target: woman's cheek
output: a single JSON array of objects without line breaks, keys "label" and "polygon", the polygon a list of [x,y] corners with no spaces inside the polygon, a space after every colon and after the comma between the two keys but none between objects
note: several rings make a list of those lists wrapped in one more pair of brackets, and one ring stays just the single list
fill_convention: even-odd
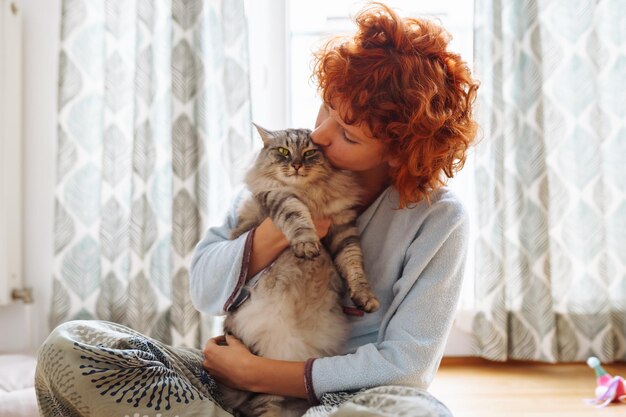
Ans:
[{"label": "woman's cheek", "polygon": [[322,151],[325,157],[330,163],[333,167],[337,168],[341,168],[337,165],[337,159],[333,150],[327,147],[328,148],[322,148]]},{"label": "woman's cheek", "polygon": [[333,167],[341,169],[350,169],[350,166],[341,155],[337,155],[333,154],[333,155],[328,156],[328,158],[330,162]]}]

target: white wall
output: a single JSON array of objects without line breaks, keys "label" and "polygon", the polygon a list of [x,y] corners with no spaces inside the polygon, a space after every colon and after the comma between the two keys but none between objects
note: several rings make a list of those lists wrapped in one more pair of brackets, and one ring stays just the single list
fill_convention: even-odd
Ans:
[{"label": "white wall", "polygon": [[33,287],[35,303],[29,306],[17,303],[0,308],[0,351],[35,350],[48,334],[47,319],[51,289],[53,212],[53,201],[55,170],[56,118],[57,83],[61,0],[21,0],[23,19],[23,133],[24,137],[23,150],[23,209],[23,272],[26,286]]},{"label": "white wall", "polygon": [[[25,285],[33,287],[35,303],[27,307],[20,303],[0,308],[0,352],[30,350],[35,351],[49,332],[47,317],[51,295],[55,169],[55,151],[57,132],[56,122],[61,0],[22,0],[24,40],[23,69],[24,161],[23,170],[24,198],[23,253]],[[286,68],[287,58],[278,51],[286,49],[285,29],[281,25],[285,15],[284,8],[285,0],[247,0],[250,34],[251,82],[254,120],[271,128],[279,128],[287,123],[286,97],[287,79]],[[469,334],[456,325],[446,350],[447,355],[470,355]]]}]

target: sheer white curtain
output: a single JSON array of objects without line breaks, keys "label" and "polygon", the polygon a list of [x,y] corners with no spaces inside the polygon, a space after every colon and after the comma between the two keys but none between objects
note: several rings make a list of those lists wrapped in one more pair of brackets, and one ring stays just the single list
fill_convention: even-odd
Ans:
[{"label": "sheer white curtain", "polygon": [[251,148],[250,98],[246,20],[242,0],[106,0],[98,1],[64,0],[61,33],[56,204],[55,209],[55,258],[51,327],[69,319],[96,318],[122,323],[168,344],[198,346],[203,343],[199,314],[191,305],[188,290],[188,275],[193,248],[209,224],[221,221],[229,202],[231,189],[241,171],[240,162],[248,157]]},{"label": "sheer white curtain", "polygon": [[551,361],[584,360],[593,354],[605,362],[626,359],[626,173],[624,162],[626,154],[626,95],[622,92],[626,81],[626,3],[619,1],[538,1],[478,0],[476,4],[475,67],[481,84],[478,107],[484,138],[477,149],[476,180],[478,224],[476,251],[476,301],[479,312],[473,324],[479,355],[496,360],[517,359]]}]

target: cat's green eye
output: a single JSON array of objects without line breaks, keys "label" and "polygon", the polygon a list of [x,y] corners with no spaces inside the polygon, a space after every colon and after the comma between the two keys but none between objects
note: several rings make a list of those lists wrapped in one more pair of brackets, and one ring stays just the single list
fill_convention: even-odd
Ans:
[{"label": "cat's green eye", "polygon": [[314,156],[317,152],[318,151],[314,149],[306,151],[303,155],[305,157],[303,158],[308,158]]},{"label": "cat's green eye", "polygon": [[282,147],[278,147],[277,150],[278,153],[283,156],[289,156],[290,153],[288,149]]}]

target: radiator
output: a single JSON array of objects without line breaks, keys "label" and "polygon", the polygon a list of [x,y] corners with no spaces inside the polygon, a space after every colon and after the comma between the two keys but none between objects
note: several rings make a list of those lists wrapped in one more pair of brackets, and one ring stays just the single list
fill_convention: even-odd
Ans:
[{"label": "radiator", "polygon": [[0,197],[0,305],[4,305],[19,297],[23,290],[22,263],[22,30],[21,3],[16,0],[0,0]]}]

